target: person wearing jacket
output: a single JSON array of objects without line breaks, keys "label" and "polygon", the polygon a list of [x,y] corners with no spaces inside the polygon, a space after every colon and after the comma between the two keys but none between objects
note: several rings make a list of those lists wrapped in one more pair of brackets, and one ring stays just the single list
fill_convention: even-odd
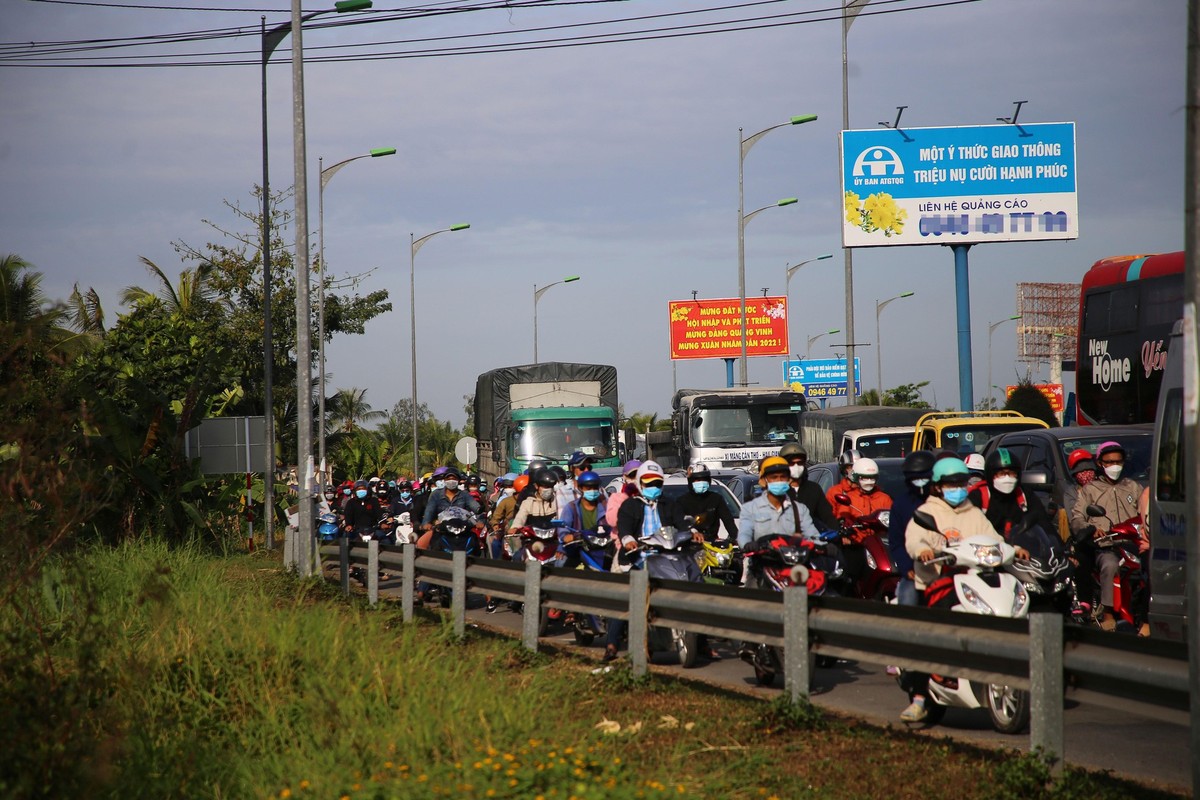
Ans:
[{"label": "person wearing jacket", "polygon": [[975,506],[983,511],[997,532],[1011,543],[1012,532],[1023,526],[1040,525],[1047,534],[1057,534],[1057,529],[1039,499],[1031,493],[1026,494],[1020,486],[1018,474],[1019,468],[1008,449],[1000,446],[987,456],[984,468],[984,480],[970,487],[968,498]]},{"label": "person wearing jacket", "polygon": [[897,604],[914,606],[919,603],[914,578],[914,563],[906,548],[906,530],[915,510],[927,500],[934,461],[934,455],[929,450],[917,450],[906,456],[902,466],[906,490],[904,494],[895,498],[890,513],[888,532],[889,552],[894,567],[900,576],[896,592]]},{"label": "person wearing jacket", "polygon": [[[1095,564],[1099,574],[1100,613],[1098,617],[1102,630],[1115,631],[1116,621],[1112,612],[1114,584],[1120,561],[1109,545],[1101,545],[1096,539],[1107,534],[1111,526],[1137,516],[1142,487],[1135,481],[1123,475],[1127,451],[1116,441],[1103,442],[1097,449],[1095,459],[1098,470],[1095,479],[1080,488],[1071,514],[1070,523],[1072,534],[1076,539],[1095,545]],[[1093,517],[1088,515],[1086,510],[1089,505],[1098,505],[1105,511],[1105,516]]]},{"label": "person wearing jacket", "polygon": [[738,544],[743,550],[756,539],[772,534],[801,535],[811,540],[819,539],[819,534],[806,506],[791,499],[790,488],[790,472],[787,462],[776,456],[764,459],[760,466],[760,483],[765,490],[762,495],[743,505],[739,518]]},{"label": "person wearing jacket", "polygon": [[606,520],[611,530],[616,531],[617,527],[617,516],[620,507],[628,498],[637,494],[636,479],[636,473],[642,462],[638,460],[630,460],[625,463],[622,470],[623,481],[619,490],[606,499]]},{"label": "person wearing jacket", "polygon": [[705,540],[712,542],[718,539],[724,540],[737,535],[736,523],[728,506],[721,495],[711,490],[712,474],[705,463],[697,463],[688,470],[688,490],[677,502],[678,513],[684,517],[693,517],[692,529]]},{"label": "person wearing jacket", "polygon": [[807,467],[808,457],[807,450],[798,442],[787,442],[780,450],[778,455],[788,463],[792,497],[807,507],[814,522],[820,530],[836,530],[839,526],[829,500],[816,482],[809,479]]},{"label": "person wearing jacket", "polygon": [[[562,525],[560,540],[564,545],[573,542],[584,532],[594,533],[603,531],[607,533],[608,527],[605,517],[606,508],[604,495],[600,488],[600,475],[590,470],[577,474],[574,481],[580,493],[579,498],[567,504],[560,514]],[[577,548],[572,548],[569,554],[564,556],[561,565],[570,568],[578,566],[580,562]]]},{"label": "person wearing jacket", "polygon": [[359,480],[354,484],[353,493],[343,506],[343,527],[348,535],[360,535],[365,531],[373,532],[376,528],[383,512],[379,499],[369,492],[367,481]]}]

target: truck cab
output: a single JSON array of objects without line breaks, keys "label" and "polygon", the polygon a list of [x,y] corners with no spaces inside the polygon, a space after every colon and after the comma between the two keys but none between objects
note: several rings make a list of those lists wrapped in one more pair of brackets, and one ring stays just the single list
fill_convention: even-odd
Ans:
[{"label": "truck cab", "polygon": [[1044,421],[1022,415],[1013,410],[959,412],[949,411],[926,413],[917,422],[911,450],[925,449],[934,452],[945,450],[964,457],[969,454],[981,452],[992,437],[1011,432],[1049,427]]},{"label": "truck cab", "polygon": [[718,390],[679,390],[673,400],[672,428],[669,446],[651,450],[652,458],[664,450],[672,463],[662,465],[666,468],[679,467],[702,460],[712,468],[753,467],[764,458],[775,455],[786,442],[799,440],[801,415],[807,408],[804,395],[789,390],[767,389],[722,389]]}]

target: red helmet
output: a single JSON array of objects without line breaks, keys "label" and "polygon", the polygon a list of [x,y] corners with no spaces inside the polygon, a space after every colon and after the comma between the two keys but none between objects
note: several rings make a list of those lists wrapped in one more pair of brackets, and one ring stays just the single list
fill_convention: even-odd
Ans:
[{"label": "red helmet", "polygon": [[[1068,466],[1072,473],[1078,471],[1076,466],[1085,461],[1092,462],[1093,458],[1092,454],[1086,449],[1080,448],[1071,452],[1068,456],[1067,460]],[[1083,469],[1089,468],[1094,469],[1094,465],[1085,465]]]},{"label": "red helmet", "polygon": [[526,489],[529,483],[529,475],[519,475],[513,482],[513,487],[516,493],[519,494]]}]

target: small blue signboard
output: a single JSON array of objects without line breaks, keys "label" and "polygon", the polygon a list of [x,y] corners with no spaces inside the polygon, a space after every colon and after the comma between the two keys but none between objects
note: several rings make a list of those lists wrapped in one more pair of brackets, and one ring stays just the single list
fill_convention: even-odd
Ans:
[{"label": "small blue signboard", "polygon": [[933,128],[884,128],[842,131],[843,185],[843,243],[848,247],[925,244],[944,244],[1074,239],[1079,235],[1074,123],[1037,123]]},{"label": "small blue signboard", "polygon": [[[803,392],[808,399],[826,399],[847,396],[847,372],[845,359],[803,359],[783,361],[784,382],[794,391]],[[861,394],[861,366],[860,359],[855,357],[855,378],[856,394]]]}]

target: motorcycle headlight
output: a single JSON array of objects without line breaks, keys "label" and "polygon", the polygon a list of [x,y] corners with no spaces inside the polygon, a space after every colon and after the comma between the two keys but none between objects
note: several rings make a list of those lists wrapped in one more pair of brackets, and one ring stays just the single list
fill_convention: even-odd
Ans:
[{"label": "motorcycle headlight", "polygon": [[1032,594],[1039,594],[1043,592],[1041,588],[1036,582],[1024,582],[1022,585],[1026,592]]},{"label": "motorcycle headlight", "polygon": [[729,552],[716,552],[715,557],[716,565],[722,568],[729,567],[732,562],[732,554]]},{"label": "motorcycle headlight", "polygon": [[865,556],[868,569],[873,571],[877,569],[877,563],[875,559],[869,550],[864,550]]},{"label": "motorcycle headlight", "polygon": [[[988,603],[981,597],[966,583],[962,583],[960,586],[962,596],[964,600],[981,614],[994,615],[994,611]],[[1020,589],[1021,595],[1027,597],[1024,593],[1024,589]]]},{"label": "motorcycle headlight", "polygon": [[778,547],[778,552],[782,560],[787,564],[798,564],[800,560],[800,552],[795,546],[789,545]]},{"label": "motorcycle headlight", "polygon": [[1012,616],[1017,617],[1022,616],[1029,604],[1029,595],[1024,586],[1018,583],[1016,589],[1012,610]]},{"label": "motorcycle headlight", "polygon": [[890,526],[890,510],[883,510],[879,512],[878,518],[881,524],[886,527]]},{"label": "motorcycle headlight", "polygon": [[976,559],[979,565],[983,567],[994,568],[1001,566],[1003,562],[1003,555],[998,545],[983,545],[976,546],[974,550]]}]

